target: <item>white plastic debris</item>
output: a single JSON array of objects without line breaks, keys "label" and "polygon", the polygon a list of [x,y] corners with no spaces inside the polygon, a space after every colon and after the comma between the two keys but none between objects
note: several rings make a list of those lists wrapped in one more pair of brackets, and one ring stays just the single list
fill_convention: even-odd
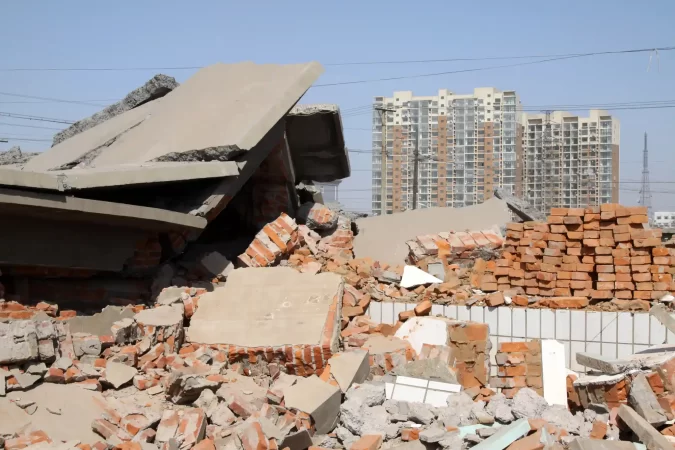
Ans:
[{"label": "white plastic debris", "polygon": [[674,302],[675,298],[674,296],[670,294],[667,294],[660,298],[661,303],[662,302],[669,303]]},{"label": "white plastic debris", "polygon": [[401,287],[408,289],[409,288],[413,288],[421,285],[437,283],[443,283],[443,281],[436,277],[414,266],[406,265],[404,268],[403,275],[400,283]]}]

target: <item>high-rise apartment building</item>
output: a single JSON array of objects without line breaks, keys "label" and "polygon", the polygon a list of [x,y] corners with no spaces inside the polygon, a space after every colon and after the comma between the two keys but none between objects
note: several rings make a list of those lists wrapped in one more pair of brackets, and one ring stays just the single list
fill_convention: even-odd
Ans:
[{"label": "high-rise apartment building", "polygon": [[[516,163],[522,153],[522,138],[518,95],[513,91],[502,91],[492,88],[476,88],[472,94],[459,95],[445,89],[439,90],[436,96],[415,96],[409,91],[395,92],[393,97],[375,97],[373,118],[372,207],[374,214],[398,212],[412,208],[415,201],[417,209],[435,206],[449,206],[458,207],[481,203],[492,196],[494,188],[501,187],[522,196],[521,182],[522,176]],[[416,198],[412,197],[416,153],[419,175]]]},{"label": "high-rise apartment building", "polygon": [[522,164],[523,184],[523,197],[533,206],[543,211],[547,211],[552,207],[580,207],[610,203],[617,203],[619,198],[619,155],[620,125],[618,120],[604,110],[591,110],[588,118],[560,111],[538,114],[523,114],[523,159]]},{"label": "high-rise apartment building", "polygon": [[[527,200],[542,211],[555,207],[580,207],[618,201],[620,123],[604,110],[591,110],[588,118],[560,111],[537,114],[523,114],[519,99],[515,91],[500,91],[494,88],[476,88],[472,94],[459,95],[443,89],[434,96],[414,96],[411,91],[394,92],[393,97],[376,97],[374,102],[372,156],[372,209],[374,214],[388,214],[409,209],[442,206],[460,207],[480,203],[491,197],[494,189],[500,187]],[[418,181],[415,195],[414,178],[416,158]]]}]

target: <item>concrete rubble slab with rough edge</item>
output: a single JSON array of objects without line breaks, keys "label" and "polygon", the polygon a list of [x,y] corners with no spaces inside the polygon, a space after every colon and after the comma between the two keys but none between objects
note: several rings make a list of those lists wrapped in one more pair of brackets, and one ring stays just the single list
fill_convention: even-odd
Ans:
[{"label": "concrete rubble slab with rough edge", "polygon": [[300,273],[293,269],[284,267],[246,268],[235,270],[229,275],[227,283],[201,296],[198,310],[192,318],[187,333],[187,341],[203,344],[227,344],[245,347],[271,347],[287,345],[320,345],[324,330],[333,325],[339,331],[339,304],[332,324],[328,323],[330,317],[329,310],[336,296],[341,300],[343,285],[342,279],[338,274],[326,273],[314,275]]},{"label": "concrete rubble slab with rough edge", "polygon": [[91,166],[110,166],[157,161],[188,161],[229,160],[254,147],[277,122],[281,120],[324,70],[319,63],[312,63],[289,65],[260,65],[248,62],[233,64],[215,64],[202,69],[181,85],[160,99],[130,110],[55,146],[26,165],[25,170],[50,170],[71,164],[91,152],[84,163]]},{"label": "concrete rubble slab with rough edge", "polygon": [[79,120],[67,128],[55,134],[52,146],[56,145],[76,135],[125,112],[152,101],[162,97],[180,85],[176,81],[173,77],[161,74],[157,74],[143,85],[127,94],[125,98],[109,106],[87,118]]},{"label": "concrete rubble slab with rough edge", "polygon": [[342,395],[340,389],[323,381],[315,376],[299,379],[297,383],[289,387],[284,390],[284,399],[286,408],[295,408],[310,415],[316,427],[316,433],[323,434],[329,433],[334,429],[337,422],[340,409]]},{"label": "concrete rubble slab with rough edge", "polygon": [[81,168],[63,171],[34,172],[12,168],[0,168],[0,184],[14,187],[53,190],[59,192],[121,186],[144,185],[202,179],[219,178],[236,176],[240,173],[237,163],[232,161],[212,161],[210,162],[159,162],[123,165],[107,167]]},{"label": "concrete rubble slab with rough edge", "polygon": [[530,425],[528,420],[523,418],[516,421],[507,426],[503,426],[494,434],[474,447],[475,450],[502,450],[509,446],[510,444],[524,436],[531,430]]},{"label": "concrete rubble slab with rough edge", "polygon": [[637,436],[641,442],[645,444],[648,450],[660,450],[673,448],[673,445],[657,430],[634,410],[625,404],[620,404],[618,411],[618,415],[623,421]]},{"label": "concrete rubble slab with rough edge", "polygon": [[638,369],[647,369],[657,366],[673,357],[672,346],[667,346],[662,351],[658,351],[660,347],[656,346],[650,349],[650,353],[639,353],[631,355],[621,359],[614,359],[608,358],[598,355],[581,352],[576,353],[576,360],[578,364],[597,370],[607,375],[614,375],[621,374]]},{"label": "concrete rubble slab with rough edge", "polygon": [[589,439],[577,438],[570,443],[568,447],[569,450],[637,450],[640,448],[644,448],[643,446],[639,447],[634,443],[626,441],[617,441],[594,439]]},{"label": "concrete rubble slab with rough edge", "polygon": [[206,227],[207,221],[203,218],[181,213],[155,208],[88,199],[78,198],[62,194],[43,193],[31,192],[23,190],[0,188],[0,214],[6,217],[7,215],[28,216],[39,218],[49,218],[57,214],[63,219],[79,220],[90,223],[99,223],[109,225],[126,225],[137,228],[149,230],[164,230],[173,229],[177,226],[182,228],[201,229]]},{"label": "concrete rubble slab with rough edge", "polygon": [[333,104],[306,104],[295,106],[288,114],[286,118],[286,130],[289,144],[295,167],[296,183],[305,180],[312,180],[320,182],[328,182],[349,177],[351,173],[349,158],[345,145],[341,118],[339,107]]},{"label": "concrete rubble slab with rough edge", "polygon": [[481,204],[461,208],[437,207],[406,211],[401,213],[391,214],[362,218],[355,221],[359,231],[354,240],[354,252],[356,258],[369,257],[374,260],[394,265],[403,264],[410,251],[406,242],[421,235],[434,234],[444,231],[486,230],[496,227],[501,227],[512,220],[506,202],[493,197]]}]

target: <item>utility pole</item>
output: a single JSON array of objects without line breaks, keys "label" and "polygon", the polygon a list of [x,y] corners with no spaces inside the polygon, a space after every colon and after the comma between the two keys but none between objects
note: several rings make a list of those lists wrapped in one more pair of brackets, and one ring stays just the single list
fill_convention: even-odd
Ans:
[{"label": "utility pole", "polygon": [[414,160],[413,169],[414,170],[413,177],[413,203],[412,208],[413,210],[417,209],[418,182],[419,176],[419,125],[416,126],[415,144],[413,156]]},{"label": "utility pole", "polygon": [[386,113],[395,111],[395,109],[382,106],[375,106],[374,109],[380,112],[380,117],[382,125],[382,134],[381,157],[381,202],[380,200],[381,207],[380,214],[384,216],[387,212],[386,202],[387,203],[386,195],[387,165],[387,132]]},{"label": "utility pole", "polygon": [[648,161],[647,133],[645,131],[644,136],[643,163],[642,180],[640,194],[640,200],[639,202],[642,206],[647,208],[647,213],[650,223],[651,221],[651,197],[649,176]]}]

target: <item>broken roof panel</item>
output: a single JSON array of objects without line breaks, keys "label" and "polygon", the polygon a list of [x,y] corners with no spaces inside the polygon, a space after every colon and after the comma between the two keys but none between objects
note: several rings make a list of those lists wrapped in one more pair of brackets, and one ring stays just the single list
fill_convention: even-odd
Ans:
[{"label": "broken roof panel", "polygon": [[297,183],[303,180],[310,180],[322,182],[327,182],[350,177],[350,164],[344,140],[341,118],[338,106],[333,104],[296,105],[289,113],[286,120],[286,129],[290,148],[294,163]]},{"label": "broken roof panel", "polygon": [[25,171],[10,167],[0,167],[0,185],[27,188],[65,191],[122,186],[143,185],[201,179],[230,177],[239,175],[239,163],[232,161],[211,161],[209,162],[159,162],[87,168],[78,168],[69,170],[41,172]]}]

